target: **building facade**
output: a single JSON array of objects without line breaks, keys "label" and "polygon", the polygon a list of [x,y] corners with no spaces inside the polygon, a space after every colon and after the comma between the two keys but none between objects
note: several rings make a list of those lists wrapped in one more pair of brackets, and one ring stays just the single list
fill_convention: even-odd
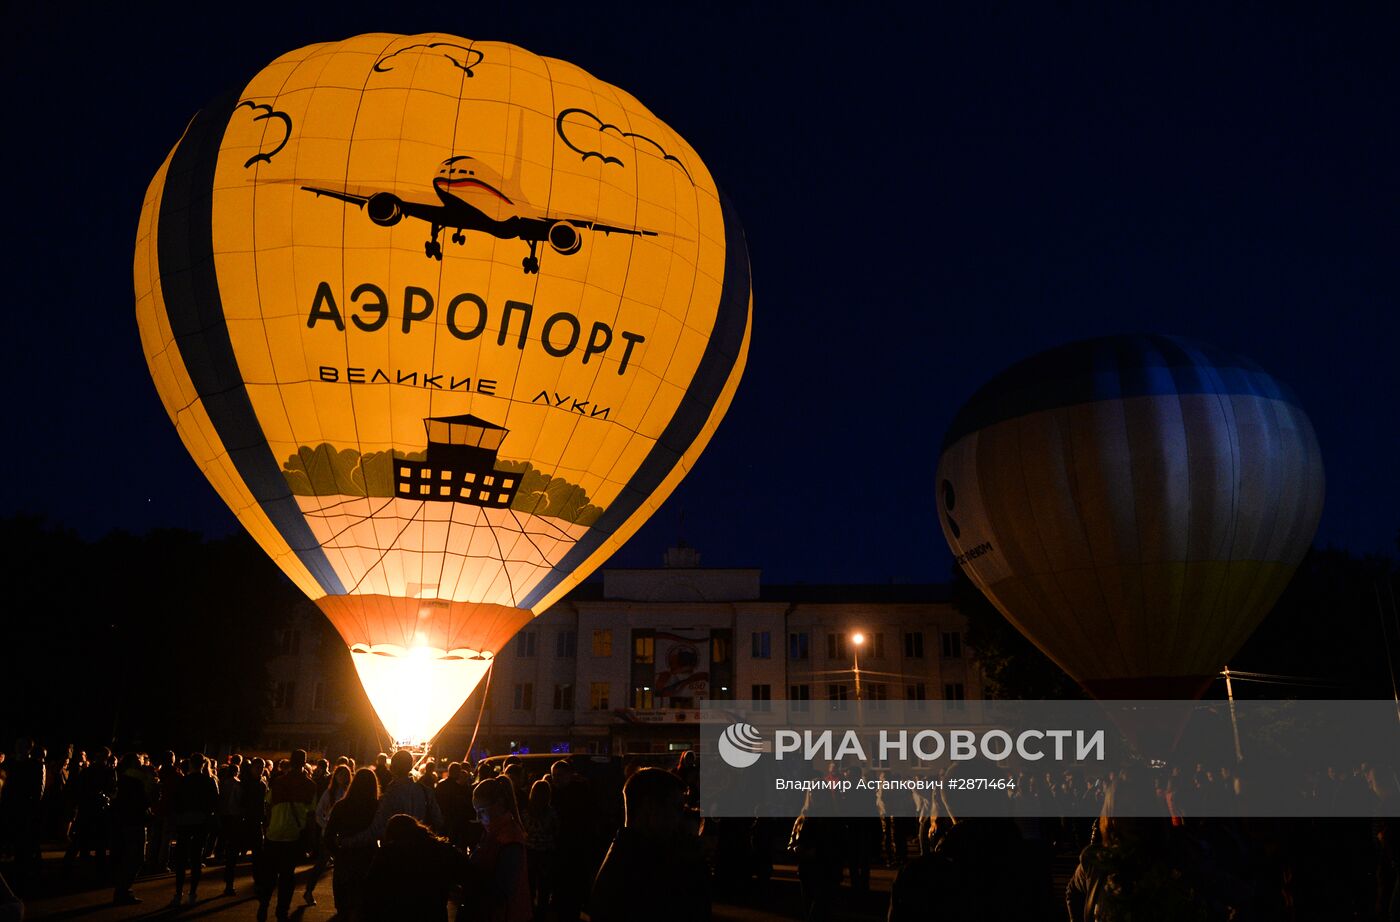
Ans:
[{"label": "building facade", "polygon": [[[763,585],[760,569],[706,569],[691,548],[676,548],[667,553],[666,566],[653,569],[604,569],[601,581],[582,585],[520,632],[496,658],[488,680],[470,698],[439,738],[437,749],[460,759],[471,743],[474,755],[526,752],[658,753],[696,748],[699,738],[699,708],[706,702],[725,700],[883,701],[979,698],[983,681],[964,640],[966,621],[948,601],[946,587],[937,585]],[[338,732],[323,719],[294,725],[280,720],[274,694],[273,722],[265,734],[269,740],[294,742],[302,728],[315,729],[325,745],[370,746],[358,724]],[[343,686],[315,674],[325,669],[324,658],[303,658],[299,667],[285,656],[277,664],[277,682],[296,682],[296,690]],[[328,718],[365,711],[362,704],[338,702],[333,712],[316,710],[315,716]]]},{"label": "building facade", "polygon": [[[347,687],[345,667],[350,667],[348,653],[335,630],[313,605],[300,606],[276,634],[275,652],[267,664],[269,683],[268,720],[253,750],[274,754],[302,747],[315,754],[360,746],[365,730],[363,716],[368,704],[361,690]],[[352,711],[359,711],[360,720],[352,720]]]}]

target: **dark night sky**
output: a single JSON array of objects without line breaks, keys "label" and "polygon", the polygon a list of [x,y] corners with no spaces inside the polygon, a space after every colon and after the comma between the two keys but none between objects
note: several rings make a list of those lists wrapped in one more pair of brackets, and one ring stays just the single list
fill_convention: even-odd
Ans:
[{"label": "dark night sky", "polygon": [[[1327,468],[1327,502],[1318,540],[1361,552],[1393,553],[1400,522],[1400,448],[1395,407],[1400,393],[1400,119],[1400,7],[1260,15],[1206,11],[1168,17],[1133,9],[1078,15],[1036,7],[925,13],[816,10],[812,5],[681,13],[595,4],[441,4],[413,14],[339,4],[232,5],[196,21],[188,4],[157,12],[76,12],[55,4],[18,4],[7,13],[4,213],[9,221],[3,336],[10,442],[0,515],[34,511],[89,535],[173,525],[221,535],[238,527],[185,453],[155,396],[138,343],[129,265],[145,184],[197,108],[288,49],[368,31],[444,31],[567,59],[632,93],[691,142],[735,203],[746,226],[756,293],[750,365],[733,407],[692,476],[614,562],[650,567],[679,533],[702,551],[706,565],[763,566],[770,581],[924,581],[946,579],[951,562],[936,522],[931,484],[941,437],[958,406],[988,377],[1019,358],[1073,338],[1127,331],[1173,332],[1246,354],[1293,387],[1315,423]],[[297,10],[280,21],[265,13],[282,5]]]}]

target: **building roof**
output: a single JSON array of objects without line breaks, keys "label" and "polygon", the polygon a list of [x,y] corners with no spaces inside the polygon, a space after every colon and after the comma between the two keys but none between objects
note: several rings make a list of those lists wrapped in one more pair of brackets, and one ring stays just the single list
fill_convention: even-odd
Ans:
[{"label": "building roof", "polygon": [[946,584],[848,584],[826,585],[820,584],[762,585],[761,601],[808,603],[945,603],[951,600],[950,587]]},{"label": "building roof", "polygon": [[437,422],[455,425],[466,425],[480,427],[493,430],[505,430],[505,427],[490,422],[470,414],[427,418],[424,422]]},{"label": "building roof", "polygon": [[[761,585],[758,601],[779,603],[836,604],[866,603],[911,604],[948,603],[951,599],[950,587],[946,584],[783,584]],[[564,597],[569,601],[605,601],[603,582],[594,578],[578,585]],[[657,568],[658,573],[684,573],[684,570]],[[722,602],[739,600],[715,599]]]}]

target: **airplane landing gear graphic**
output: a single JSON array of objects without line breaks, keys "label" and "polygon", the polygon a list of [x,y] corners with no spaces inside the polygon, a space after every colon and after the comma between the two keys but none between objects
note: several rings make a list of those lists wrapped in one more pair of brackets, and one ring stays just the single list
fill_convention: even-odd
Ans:
[{"label": "airplane landing gear graphic", "polygon": [[434,222],[431,222],[431,237],[425,244],[425,253],[428,257],[433,258],[439,261],[443,259],[441,243],[438,238],[444,227]]}]

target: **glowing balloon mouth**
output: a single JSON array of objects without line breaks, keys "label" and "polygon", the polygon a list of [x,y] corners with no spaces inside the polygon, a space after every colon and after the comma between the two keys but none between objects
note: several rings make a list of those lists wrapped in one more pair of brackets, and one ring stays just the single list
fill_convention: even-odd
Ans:
[{"label": "glowing balloon mouth", "polygon": [[435,738],[484,677],[493,660],[493,653],[464,649],[445,650],[424,646],[405,647],[392,644],[371,645],[358,643],[350,647],[352,660],[377,715],[396,745],[422,746]]}]

